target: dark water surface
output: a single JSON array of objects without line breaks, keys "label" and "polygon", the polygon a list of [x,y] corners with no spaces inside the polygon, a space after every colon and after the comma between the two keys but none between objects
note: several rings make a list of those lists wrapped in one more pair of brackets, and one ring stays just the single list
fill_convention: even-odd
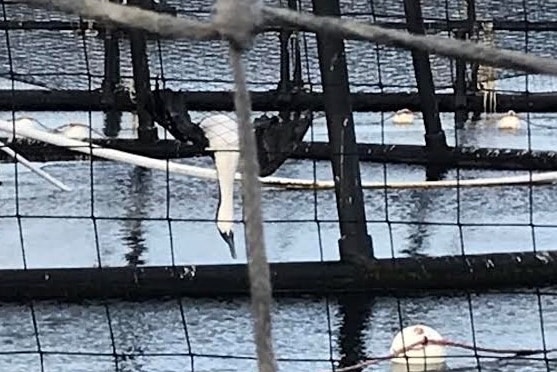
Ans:
[{"label": "dark water surface", "polygon": [[[132,167],[127,164],[84,161],[51,163],[42,167],[74,189],[69,193],[56,190],[19,165],[0,164],[0,208],[0,268],[23,268],[23,253],[28,267],[96,267],[98,251],[104,266],[173,264],[211,264],[233,262],[213,223],[218,193],[215,182],[169,174]],[[232,299],[189,299],[134,303],[122,302],[69,304],[37,303],[32,306],[0,305],[0,371],[41,371],[40,346],[44,371],[114,371],[168,371],[252,371],[256,369],[248,298]],[[423,323],[435,328],[448,339],[493,348],[557,348],[557,307],[555,295],[511,294],[460,295],[413,298],[278,298],[273,307],[275,345],[281,371],[314,371],[331,369],[330,360],[348,360],[385,355],[399,326]],[[365,191],[366,213],[377,257],[541,250],[555,248],[557,219],[555,186],[521,187],[509,186],[495,188],[376,190]],[[270,261],[338,260],[338,225],[334,193],[265,189],[263,197],[267,248]],[[69,32],[9,31],[13,69],[22,80],[48,88],[88,88],[88,68],[93,88],[99,87],[103,74],[102,41],[89,36],[84,40]],[[223,90],[231,87],[224,43],[164,42],[160,43],[163,66],[159,62],[159,44],[149,43],[152,76],[163,74],[173,89]],[[352,90],[377,91],[380,82],[387,91],[415,90],[410,52],[380,47],[378,65],[374,49],[359,42],[347,42]],[[557,143],[554,134],[555,117],[538,114],[524,117],[533,126],[511,133],[499,131],[488,121],[454,133],[452,115],[441,116],[450,144],[554,150]],[[394,127],[387,114],[355,114],[359,142],[424,144],[421,120],[409,127]],[[261,35],[247,59],[251,89],[272,89],[277,85],[279,55],[276,35]],[[344,13],[376,13],[357,17],[363,20],[404,21],[402,1],[342,1]],[[420,166],[361,164],[362,179],[370,181],[422,181],[425,173]],[[524,19],[523,0],[477,2],[478,19]],[[100,130],[104,118],[98,113],[19,113],[15,116],[32,115],[51,128],[69,121],[88,122]],[[319,179],[331,179],[330,164],[291,160],[276,173],[280,176],[311,178],[314,171]],[[498,80],[497,89],[520,91],[555,91],[555,79],[529,76]],[[481,360],[482,371],[555,371],[556,364],[542,359],[516,363]],[[465,16],[465,2],[436,0],[424,3],[424,16],[429,19],[459,19]],[[6,4],[7,19],[74,19],[64,15],[25,8],[16,4]],[[540,55],[555,56],[555,36],[549,32],[528,35],[528,50]],[[556,1],[525,1],[529,21],[556,19]],[[210,1],[172,1],[184,15],[207,17]],[[448,173],[447,179],[509,176],[527,172],[455,170]],[[474,353],[451,349],[450,367],[478,370]],[[449,59],[432,58],[438,89],[451,85]],[[500,33],[496,35],[496,45],[525,51],[525,33]],[[320,91],[315,40],[307,35],[311,82]],[[316,121],[306,140],[327,140],[326,128],[322,119]],[[0,74],[9,74],[10,66],[4,38],[0,42]],[[235,224],[240,263],[245,261],[242,223]],[[128,44],[122,41],[123,75],[131,75]],[[189,159],[184,162],[212,168],[210,159]],[[123,136],[130,135],[130,116],[125,115]],[[143,354],[132,358],[114,358],[113,353]],[[388,362],[368,370],[390,371]],[[234,213],[241,220],[241,203],[237,199]],[[502,79],[516,73],[500,71]],[[2,89],[10,88],[9,82],[2,81]],[[91,216],[96,216],[97,237]],[[11,118],[11,113],[1,113],[3,119]]]}]

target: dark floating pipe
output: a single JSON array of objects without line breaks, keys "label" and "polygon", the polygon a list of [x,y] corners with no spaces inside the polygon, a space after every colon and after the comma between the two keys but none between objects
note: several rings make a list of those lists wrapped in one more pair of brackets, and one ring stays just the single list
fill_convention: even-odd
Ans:
[{"label": "dark floating pipe", "polygon": [[[126,92],[115,92],[114,103],[107,102],[103,99],[101,90],[88,91],[84,90],[17,90],[13,92],[9,90],[0,90],[0,110],[5,111],[17,110],[18,111],[104,111],[112,108],[124,111],[132,111],[136,108]],[[420,110],[420,96],[416,93],[368,93],[352,92],[350,96],[352,112],[392,112],[405,108],[415,111]],[[323,94],[318,92],[298,92],[285,102],[277,99],[277,91],[251,91],[253,111],[307,110],[324,111],[325,106]],[[557,93],[531,93],[527,94],[497,94],[497,112],[506,112],[511,109],[517,112],[557,113]],[[166,89],[161,91],[163,95],[181,95],[191,111],[234,111],[233,96],[231,92],[205,92],[201,91],[191,92],[177,92]],[[454,94],[434,94],[440,112],[455,112],[457,108]],[[468,92],[466,96],[466,109],[470,111],[477,110],[483,112],[483,96]]]},{"label": "dark floating pipe", "polygon": [[[467,147],[448,147],[449,156],[435,160],[447,168],[455,167],[474,169],[519,170],[557,171],[557,152],[551,151],[527,151],[523,149],[510,149]],[[136,154],[161,159],[184,158],[209,155],[201,147],[172,140],[160,140],[154,143],[144,144],[132,139],[94,139],[93,143],[106,147]],[[395,163],[425,165],[429,163],[425,147],[420,145],[395,145],[360,143],[357,147],[359,160],[364,162]],[[37,141],[24,139],[17,139],[8,145],[31,161],[61,161],[87,159],[88,156]],[[296,159],[330,161],[331,157],[330,145],[326,142],[302,142],[287,158]],[[12,162],[11,158],[5,154],[0,152],[0,162]],[[0,138],[1,142],[8,142],[9,138]]]},{"label": "dark floating pipe", "polygon": [[[271,277],[274,296],[294,296],[302,294],[323,295],[345,295],[349,293],[365,293],[369,295],[426,296],[431,292],[439,294],[465,290],[476,292],[517,288],[538,288],[557,284],[557,251],[526,252],[412,258],[378,259],[366,265],[357,265],[340,262],[294,262],[270,264]],[[135,300],[183,296],[200,297],[229,296],[249,296],[249,279],[245,264],[230,265],[160,266],[89,268],[37,268],[25,270],[0,269],[0,301],[54,300],[73,301],[109,298]]]}]

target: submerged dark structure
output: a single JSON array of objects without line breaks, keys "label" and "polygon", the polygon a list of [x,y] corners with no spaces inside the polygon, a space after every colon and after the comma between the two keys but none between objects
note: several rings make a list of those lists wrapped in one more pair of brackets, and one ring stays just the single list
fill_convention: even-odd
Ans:
[{"label": "submerged dark structure", "polygon": [[[377,90],[355,91],[349,80],[348,45],[339,36],[316,35],[314,60],[311,64],[304,30],[270,29],[280,52],[278,78],[262,90],[251,85],[254,111],[264,111],[254,121],[262,177],[272,175],[288,158],[331,161],[340,235],[338,239],[340,262],[301,262],[272,264],[273,285],[276,292],[283,294],[348,292],[383,293],[406,293],[410,291],[465,289],[473,290],[557,284],[555,251],[487,254],[376,259],[372,235],[368,230],[360,172],[361,161],[423,165],[427,180],[439,180],[449,168],[471,168],[525,170],[557,170],[556,152],[497,148],[450,147],[440,119],[440,112],[454,112],[456,129],[467,128],[469,118],[485,109],[483,93],[478,91],[478,66],[457,60],[452,68],[446,59],[441,72],[434,70],[439,63],[426,53],[416,51],[398,56],[412,62],[412,69],[405,72],[416,81],[415,90],[387,91],[379,70]],[[171,88],[170,70],[188,70],[183,66],[177,66],[180,55],[172,55],[173,64],[163,64],[161,40],[138,30],[128,30],[74,19],[65,21],[17,20],[16,15],[26,16],[29,9],[20,3],[6,3],[0,27],[5,32],[75,33],[72,39],[95,44],[98,48],[84,48],[88,80],[85,85],[82,78],[60,74],[42,75],[20,73],[23,57],[9,54],[1,62],[10,69],[7,75],[11,80],[43,85],[48,89],[0,89],[0,110],[12,113],[19,111],[100,111],[104,113],[106,139],[92,141],[105,146],[163,159],[208,155],[204,150],[207,144],[193,118],[193,112],[234,110],[230,85],[216,90]],[[127,297],[243,295],[248,293],[248,280],[244,264],[162,267],[136,267],[0,270],[0,300]],[[390,112],[404,108],[423,113],[424,145],[356,143],[354,112]],[[468,0],[464,9],[465,19],[440,21],[428,16],[419,1],[403,0],[396,3],[402,7],[397,21],[386,21],[372,6],[369,14],[377,24],[418,34],[446,32],[461,39],[476,37],[484,22],[476,19],[474,0]],[[498,94],[496,111],[557,112],[557,93],[534,93],[527,92]],[[10,147],[33,161],[68,160],[84,158],[65,149],[20,139],[10,143]],[[508,20],[492,20],[492,29],[502,31],[557,31],[557,23]],[[122,112],[134,112],[138,118],[138,140],[118,140]],[[303,142],[319,111],[325,112],[328,142]],[[315,15],[342,16],[339,0],[313,0],[311,6]],[[129,4],[180,15],[180,11],[145,0],[135,0]],[[453,93],[439,93],[438,75],[447,81],[450,74],[456,76],[448,85]],[[157,139],[156,125],[164,126],[178,141]],[[122,83],[124,70],[132,70],[133,93]],[[122,59],[128,44],[132,63],[124,69]],[[301,2],[290,0],[286,5],[293,9],[299,9]],[[30,56],[33,64],[50,63]],[[220,71],[218,65],[210,73],[216,76]],[[204,61],[194,61],[198,68]],[[2,152],[0,160],[9,159]]]}]

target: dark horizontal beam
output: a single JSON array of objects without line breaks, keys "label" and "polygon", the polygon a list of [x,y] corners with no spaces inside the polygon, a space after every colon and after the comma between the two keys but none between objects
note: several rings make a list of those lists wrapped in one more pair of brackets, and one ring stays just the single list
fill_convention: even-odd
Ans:
[{"label": "dark horizontal beam", "polygon": [[[67,21],[45,21],[23,20],[4,20],[0,22],[0,30],[41,30],[64,31],[81,30],[85,30],[89,28],[89,24],[87,22],[83,22],[75,21],[77,22]],[[100,27],[96,24],[93,24],[94,28]]]},{"label": "dark horizontal beam", "polygon": [[[124,111],[131,111],[134,107],[128,94],[123,92],[116,93],[114,103],[104,99],[100,90],[91,91],[77,90],[15,90],[0,90],[0,111],[9,111],[13,110],[26,111],[102,111],[112,108]],[[417,111],[421,110],[418,93],[351,93],[352,110],[359,112],[390,112],[405,108]],[[292,96],[290,101],[281,99],[274,90],[251,92],[253,108],[256,111],[270,111],[311,109],[315,111],[324,111],[322,93],[298,93]],[[501,94],[497,96],[497,112],[505,112],[511,109],[518,112],[557,112],[557,93],[530,93],[528,94]],[[214,92],[209,91],[201,92],[164,92],[168,95],[184,95],[184,101],[191,111],[234,111],[233,93],[226,91]],[[456,105],[453,94],[435,94],[441,112],[452,112],[461,107]],[[464,104],[466,109],[470,111],[483,111],[483,95],[468,94]]]},{"label": "dark horizontal beam", "polygon": [[[551,151],[527,151],[520,149],[485,148],[475,147],[450,147],[447,152],[447,156],[441,159],[436,159],[436,164],[452,168],[510,170],[535,170],[552,171],[557,170],[557,152]],[[431,159],[428,158],[425,146],[417,145],[396,145],[359,143],[358,148],[359,161],[386,163],[397,163],[419,165],[431,165]],[[330,152],[328,144],[323,142],[303,142],[290,157],[295,159],[330,160]]]},{"label": "dark horizontal beam", "polygon": [[[495,169],[502,170],[536,170],[553,171],[557,170],[557,152],[547,151],[525,151],[521,149],[505,149],[462,147],[449,147],[448,156],[440,159],[438,164],[451,168]],[[93,140],[93,142],[102,146],[158,159],[187,158],[197,156],[209,155],[197,147],[169,140],[161,140],[151,144],[144,144],[132,139]],[[363,143],[358,145],[359,160],[364,162],[397,163],[420,165],[429,165],[425,147],[418,145],[399,145],[369,144]],[[18,139],[9,145],[17,152],[31,161],[45,162],[50,161],[62,161],[88,159],[88,156],[62,148],[35,141]],[[303,142],[289,158],[311,160],[330,160],[331,155],[328,143],[324,142]],[[12,161],[11,157],[0,151],[0,162]],[[7,139],[0,136],[0,140],[6,143]]]},{"label": "dark horizontal beam", "polygon": [[[491,28],[495,31],[533,32],[552,31],[557,31],[557,21],[529,21],[497,20],[480,20],[473,22],[466,20],[449,20],[445,21],[437,20],[435,21],[424,21],[424,28],[431,33],[437,32],[450,31],[456,32],[460,30],[467,31],[471,26],[481,28],[483,24],[490,22],[494,26]],[[361,19],[356,19],[357,22],[367,23],[389,29],[408,29],[404,19],[402,17],[400,22],[388,21],[390,22],[366,22]],[[297,30],[309,32],[314,32],[304,28],[296,28],[280,25],[274,25],[262,28],[259,32],[279,31],[284,29],[291,30]]]},{"label": "dark horizontal beam", "polygon": [[[425,291],[466,290],[471,291],[548,286],[557,284],[557,252],[551,251],[480,255],[389,259],[371,260],[355,266],[336,262],[272,263],[270,269],[274,294],[279,295],[351,293],[361,292],[377,294],[413,294]],[[249,295],[249,279],[245,264],[229,265],[211,265],[167,267],[122,267],[12,270],[0,270],[0,301],[51,300],[49,299],[70,300],[117,298],[136,299],[185,296],[222,296]]]},{"label": "dark horizontal beam", "polygon": [[[528,31],[534,32],[545,31],[557,31],[557,22],[553,21],[539,21],[533,22],[529,21],[497,20],[488,20],[472,22],[472,23],[468,20],[449,20],[445,21],[424,21],[424,27],[425,29],[432,32],[466,30],[472,25],[480,27],[483,23],[492,22],[494,31],[519,31],[523,32]],[[407,27],[406,22],[374,22],[373,24],[386,28],[397,29],[406,29]]]}]

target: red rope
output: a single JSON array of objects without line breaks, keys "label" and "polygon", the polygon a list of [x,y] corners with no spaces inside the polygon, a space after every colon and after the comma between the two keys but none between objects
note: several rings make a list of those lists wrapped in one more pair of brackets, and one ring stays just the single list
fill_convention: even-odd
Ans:
[{"label": "red rope", "polygon": [[335,369],[336,372],[347,372],[377,364],[380,362],[393,359],[411,350],[416,349],[420,346],[425,346],[429,344],[451,347],[475,351],[497,354],[513,354],[514,357],[555,352],[557,349],[551,349],[547,350],[539,349],[501,349],[481,347],[476,347],[464,343],[445,340],[429,340],[425,335],[423,339],[408,346],[409,347],[402,348],[390,353],[387,355],[365,360],[353,365],[341,368]]},{"label": "red rope", "polygon": [[[447,340],[429,340],[430,344],[446,346],[453,347],[475,351],[485,352],[499,354],[513,354],[516,356],[522,356],[536,354],[544,353],[544,349],[499,349],[474,346],[458,342],[455,342]],[[545,352],[551,352],[555,350],[548,350]],[[426,338],[426,344],[428,341]]]}]

